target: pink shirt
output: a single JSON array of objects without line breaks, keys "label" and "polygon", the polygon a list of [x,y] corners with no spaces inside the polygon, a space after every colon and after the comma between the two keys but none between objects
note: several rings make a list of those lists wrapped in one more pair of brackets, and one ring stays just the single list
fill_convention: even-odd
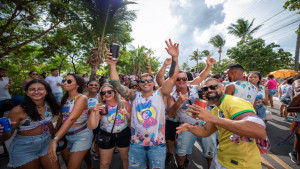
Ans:
[{"label": "pink shirt", "polygon": [[270,85],[266,88],[269,89],[276,89],[277,85],[277,81],[273,79],[271,79],[269,80],[265,83]]}]

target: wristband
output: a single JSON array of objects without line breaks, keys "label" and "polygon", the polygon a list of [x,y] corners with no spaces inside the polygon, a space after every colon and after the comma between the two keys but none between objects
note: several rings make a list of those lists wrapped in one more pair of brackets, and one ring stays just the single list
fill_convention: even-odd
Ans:
[{"label": "wristband", "polygon": [[56,136],[54,136],[53,139],[59,141],[60,138]]}]

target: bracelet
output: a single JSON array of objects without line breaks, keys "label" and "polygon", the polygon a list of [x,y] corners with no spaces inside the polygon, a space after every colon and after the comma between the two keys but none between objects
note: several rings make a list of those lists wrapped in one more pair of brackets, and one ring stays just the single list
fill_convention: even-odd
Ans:
[{"label": "bracelet", "polygon": [[54,136],[53,139],[59,141],[60,138],[56,136]]}]

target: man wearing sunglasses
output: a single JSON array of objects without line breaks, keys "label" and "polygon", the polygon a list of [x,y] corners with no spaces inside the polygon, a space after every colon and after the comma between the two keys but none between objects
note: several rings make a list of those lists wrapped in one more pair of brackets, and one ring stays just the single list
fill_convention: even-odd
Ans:
[{"label": "man wearing sunglasses", "polygon": [[258,92],[258,89],[251,83],[243,78],[244,68],[239,64],[231,64],[233,65],[229,65],[227,71],[225,72],[227,75],[230,82],[234,82],[225,86],[225,94],[233,95],[237,97],[239,97],[250,102],[251,104],[255,106],[255,104],[254,104],[256,96]]},{"label": "man wearing sunglasses", "polygon": [[62,98],[63,94],[61,86],[63,86],[62,80],[64,79],[62,77],[58,75],[59,73],[58,69],[51,69],[51,74],[53,75],[46,77],[45,81],[48,82],[52,90],[54,96],[57,102],[60,103]]},{"label": "man wearing sunglasses", "polygon": [[[171,138],[170,140],[174,142],[174,136],[168,135],[171,133],[175,136],[176,127],[173,119],[177,116],[179,120],[179,124],[187,123],[193,125],[198,125],[204,123],[199,121],[189,115],[186,104],[194,104],[195,99],[199,99],[198,92],[200,89],[200,84],[208,75],[213,65],[217,61],[209,56],[206,61],[206,68],[201,72],[197,78],[192,81],[188,81],[187,75],[185,72],[179,71],[176,81],[176,90],[171,93],[171,97],[168,98],[167,108],[168,115],[167,120],[167,128],[174,128],[170,130],[174,132],[167,132],[166,137]],[[204,156],[206,157],[209,166],[211,161],[213,157],[216,153],[216,137],[213,135],[207,138],[199,138],[188,131],[179,134],[177,139],[176,154],[176,161],[179,169],[181,169],[188,166],[189,162],[187,155],[192,153],[193,146],[196,140],[198,140],[202,148]],[[166,158],[168,160],[172,157],[172,146],[171,145]],[[167,160],[166,163],[169,163]]]},{"label": "man wearing sunglasses", "polygon": [[223,94],[221,83],[216,79],[210,78],[204,81],[203,86],[204,95],[209,104],[215,104],[216,106],[210,111],[206,110],[199,106],[195,105],[186,105],[191,108],[190,112],[196,114],[198,118],[206,122],[203,126],[196,126],[186,123],[177,128],[177,134],[185,131],[189,131],[200,137],[206,137],[219,130],[219,135],[218,139],[219,141],[218,153],[214,158],[210,168],[226,169],[224,168],[261,168],[260,152],[256,142],[254,139],[261,139],[266,140],[267,137],[264,122],[256,116],[255,111],[251,103],[241,98],[229,95]]},{"label": "man wearing sunglasses", "polygon": [[166,152],[165,141],[165,105],[175,83],[178,73],[178,69],[179,44],[173,44],[171,40],[166,41],[167,48],[166,46],[167,53],[172,56],[172,61],[170,71],[170,76],[158,90],[152,91],[155,84],[153,80],[153,76],[147,73],[142,75],[139,81],[139,86],[142,91],[135,91],[126,87],[120,83],[119,77],[116,68],[117,61],[112,60],[112,54],[106,49],[108,54],[106,61],[110,68],[110,80],[115,89],[126,99],[130,100],[132,104],[131,121],[131,141],[129,153],[129,169],[134,168],[147,168],[147,158],[151,168],[165,168],[165,156]]}]

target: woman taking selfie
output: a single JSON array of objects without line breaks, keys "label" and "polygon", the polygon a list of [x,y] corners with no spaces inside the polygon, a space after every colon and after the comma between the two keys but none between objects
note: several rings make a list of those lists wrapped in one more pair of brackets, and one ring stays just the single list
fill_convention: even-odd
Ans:
[{"label": "woman taking selfie", "polygon": [[121,158],[123,162],[123,168],[128,169],[128,155],[130,139],[130,130],[128,126],[130,117],[131,107],[127,101],[121,101],[118,96],[118,95],[111,85],[105,85],[100,88],[99,103],[92,110],[88,122],[88,129],[95,129],[100,122],[100,131],[96,139],[96,143],[98,144],[100,152],[100,169],[109,169],[110,164],[112,160],[112,157],[115,147],[119,148]]},{"label": "woman taking selfie", "polygon": [[23,101],[20,106],[15,107],[9,114],[9,117],[13,125],[13,129],[11,132],[3,133],[4,127],[0,125],[0,140],[6,140],[10,138],[16,128],[17,133],[12,142],[9,148],[9,162],[8,166],[13,168],[26,169],[28,168],[33,169],[56,169],[60,168],[58,160],[52,161],[50,159],[47,155],[48,148],[51,141],[51,133],[53,133],[52,116],[59,113],[59,106],[55,100],[50,87],[48,83],[42,80],[34,79],[26,84],[25,88],[26,94]]},{"label": "woman taking selfie", "polygon": [[60,127],[55,136],[52,140],[49,147],[48,154],[53,161],[57,159],[56,151],[57,145],[58,140],[65,136],[68,142],[67,148],[64,150],[64,154],[66,151],[68,156],[64,158],[67,163],[68,169],[80,169],[81,164],[86,154],[90,148],[92,144],[92,132],[88,129],[86,124],[88,116],[88,106],[87,97],[81,94],[84,88],[84,81],[82,77],[75,74],[68,74],[64,83],[64,88],[66,92],[62,99],[61,104],[61,110],[60,117],[58,122],[57,127]]}]

